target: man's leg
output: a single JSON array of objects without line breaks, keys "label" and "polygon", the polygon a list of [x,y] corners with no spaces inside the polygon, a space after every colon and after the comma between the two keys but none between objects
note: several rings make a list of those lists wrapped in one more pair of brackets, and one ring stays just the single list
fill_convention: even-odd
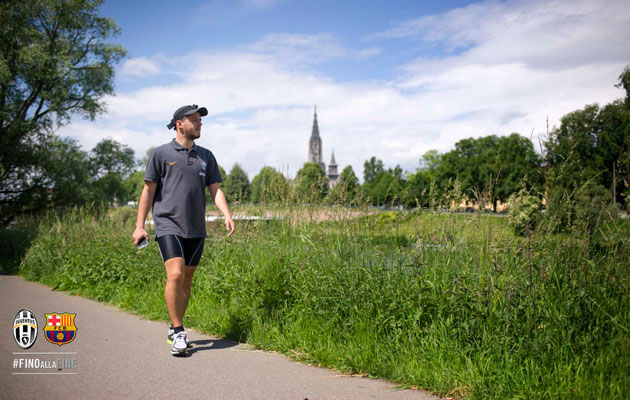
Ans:
[{"label": "man's leg", "polygon": [[192,280],[203,253],[204,238],[194,238],[192,239],[186,239],[184,243],[185,259],[184,281],[183,286],[185,294],[184,313],[187,308],[191,293]]},{"label": "man's leg", "polygon": [[184,279],[183,286],[185,299],[184,306],[184,314],[187,307],[191,293],[191,288],[193,276],[196,270],[197,266],[186,266],[185,269]]},{"label": "man's leg", "polygon": [[175,257],[167,260],[164,265],[166,270],[167,277],[167,281],[165,286],[164,295],[169,314],[171,321],[173,327],[178,327],[183,325],[183,318],[188,296],[184,288],[185,274],[184,258],[180,257]]},{"label": "man's leg", "polygon": [[[167,235],[162,237],[158,237],[157,240],[164,262],[167,279],[164,291],[164,295],[172,325],[168,332],[167,342],[172,344],[171,350],[171,354],[176,355],[185,355],[187,348],[191,347],[183,326],[183,320],[189,297],[193,271],[188,271],[189,276],[187,280],[187,269],[186,264],[194,262],[186,261],[194,259],[189,255],[190,240],[186,240],[175,235]],[[197,258],[195,264],[199,263]]]}]

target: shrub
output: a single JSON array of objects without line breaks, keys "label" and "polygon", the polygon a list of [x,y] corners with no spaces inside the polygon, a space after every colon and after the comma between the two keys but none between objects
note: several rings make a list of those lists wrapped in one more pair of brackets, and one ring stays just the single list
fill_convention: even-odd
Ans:
[{"label": "shrub", "polygon": [[130,221],[135,221],[137,214],[137,209],[128,206],[124,206],[115,209],[111,211],[110,216],[112,222],[123,225],[125,225]]},{"label": "shrub", "polygon": [[617,216],[618,210],[614,205],[611,192],[602,186],[590,181],[576,187],[570,192],[558,187],[552,187],[547,198],[547,207],[544,220],[543,219],[545,230],[552,232],[562,232],[580,235],[589,235],[596,231],[604,224],[612,222]]},{"label": "shrub", "polygon": [[521,191],[512,195],[508,200],[508,206],[509,210],[508,214],[509,222],[514,234],[521,236],[531,234],[535,228],[539,217],[541,203],[538,197],[529,194],[523,191]]}]

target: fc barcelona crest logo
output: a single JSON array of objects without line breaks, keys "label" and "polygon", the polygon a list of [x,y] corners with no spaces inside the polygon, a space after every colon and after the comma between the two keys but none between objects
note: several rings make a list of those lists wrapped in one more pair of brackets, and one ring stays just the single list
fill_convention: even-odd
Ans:
[{"label": "fc barcelona crest logo", "polygon": [[77,328],[74,323],[76,313],[51,313],[49,314],[45,314],[46,322],[44,329],[46,339],[51,343],[61,346],[70,343],[76,338]]}]

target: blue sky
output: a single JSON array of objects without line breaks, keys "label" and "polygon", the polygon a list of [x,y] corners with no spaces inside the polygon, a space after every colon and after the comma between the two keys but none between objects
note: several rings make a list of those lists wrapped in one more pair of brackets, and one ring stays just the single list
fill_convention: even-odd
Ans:
[{"label": "blue sky", "polygon": [[[369,37],[376,32],[384,31],[409,18],[441,13],[455,7],[463,7],[472,1],[401,1],[393,3],[389,1],[305,1],[273,0],[250,1],[240,0],[219,0],[205,2],[181,2],[176,9],[173,1],[137,1],[107,0],[101,9],[103,15],[113,18],[123,29],[119,39],[129,51],[131,57],[150,56],[159,52],[176,55],[183,52],[202,51],[209,49],[225,49],[257,41],[268,33],[281,33],[315,35],[326,32],[334,34],[342,45],[351,48],[357,48],[373,46],[385,41]],[[388,63],[399,63],[403,58],[411,59],[420,53],[420,48],[390,43],[390,56],[379,60],[382,68],[369,70],[379,77],[387,77]],[[432,47],[431,54],[438,54],[442,48]]]},{"label": "blue sky", "polygon": [[[123,29],[118,41],[125,45],[131,57],[149,57],[157,53],[178,55],[183,53],[216,49],[228,49],[256,42],[269,33],[282,33],[308,35],[329,34],[343,47],[356,49],[386,46],[388,50],[379,57],[368,63],[352,59],[334,60],[321,66],[321,72],[340,80],[377,79],[391,79],[396,66],[424,54],[435,56],[444,56],[444,48],[435,45],[423,46],[419,41],[412,46],[383,38],[371,37],[376,32],[382,32],[411,17],[436,14],[472,3],[471,1],[399,1],[393,6],[391,1],[305,1],[271,0],[250,1],[242,0],[217,0],[204,3],[194,2],[181,2],[176,9],[173,1],[136,1],[108,0],[102,8],[102,14],[114,19]],[[125,85],[121,85],[120,90],[128,89]]]},{"label": "blue sky", "polygon": [[218,0],[191,2],[105,0],[100,13],[114,19],[122,31],[113,41],[126,47],[129,57],[117,67],[116,96],[107,96],[108,113],[92,121],[76,119],[58,133],[75,138],[87,151],[103,138],[112,138],[132,147],[140,159],[149,147],[169,141],[173,134],[165,128],[174,110],[184,104],[199,104],[209,108],[198,144],[211,149],[227,171],[238,161],[252,178],[263,166],[272,166],[292,177],[307,159],[307,145],[312,123],[313,105],[317,104],[325,161],[329,161],[333,147],[340,169],[350,164],[361,178],[363,161],[375,155],[389,167],[399,164],[407,171],[415,171],[420,157],[428,150],[449,151],[458,140],[492,134],[507,135],[515,131],[536,141],[545,135],[547,117],[551,125],[557,125],[561,116],[592,102],[606,103],[624,94],[613,86],[624,66],[630,63],[630,5],[626,0],[526,1],[366,1]]}]

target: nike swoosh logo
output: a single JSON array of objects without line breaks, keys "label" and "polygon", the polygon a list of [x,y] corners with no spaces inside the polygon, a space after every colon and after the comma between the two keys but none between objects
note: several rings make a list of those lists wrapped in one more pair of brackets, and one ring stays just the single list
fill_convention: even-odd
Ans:
[{"label": "nike swoosh logo", "polygon": [[169,166],[171,166],[175,164],[176,163],[178,162],[176,161],[174,162],[169,162]]}]

